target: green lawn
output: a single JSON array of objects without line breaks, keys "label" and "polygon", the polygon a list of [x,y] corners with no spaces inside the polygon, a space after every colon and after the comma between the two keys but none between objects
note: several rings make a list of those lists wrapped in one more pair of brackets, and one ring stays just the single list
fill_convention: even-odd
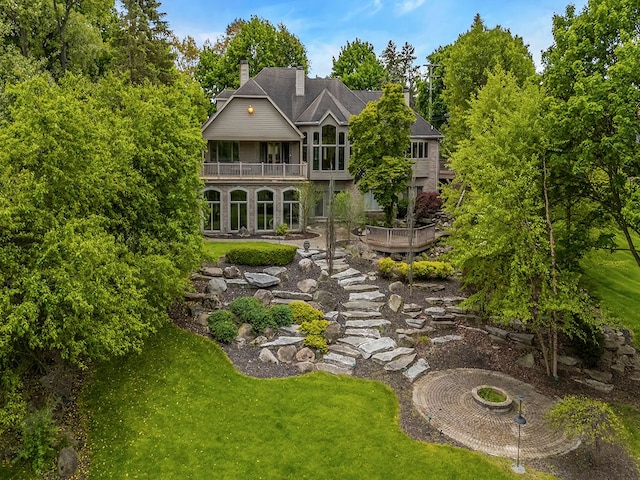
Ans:
[{"label": "green lawn", "polygon": [[640,468],[640,406],[627,404],[615,404],[614,408],[617,414],[625,426],[628,433],[629,433],[629,437],[626,443],[629,451],[634,456],[639,468]]},{"label": "green lawn", "polygon": [[161,479],[374,479],[461,479],[554,478],[531,472],[524,477],[513,474],[510,469],[511,460],[494,458],[459,449],[413,441],[402,432],[397,423],[398,405],[394,392],[382,383],[320,373],[285,379],[259,380],[238,374],[216,343],[168,326],[152,338],[143,353],[103,365],[97,372],[84,399],[84,405],[92,414],[90,441],[92,451],[90,479],[138,478]]},{"label": "green lawn", "polygon": [[218,242],[205,240],[203,245],[204,257],[208,260],[214,263],[217,263],[220,257],[225,255],[229,250],[239,245],[246,246],[252,246],[261,247],[266,249],[273,248],[274,243],[263,241],[232,242]]},{"label": "green lawn", "polygon": [[[583,266],[585,270],[585,281],[592,294],[599,298],[614,319],[633,332],[635,345],[640,347],[640,316],[638,312],[640,308],[640,269],[628,251],[616,251],[612,252],[599,250],[591,253],[583,260]],[[626,243],[620,235],[617,240],[619,247],[626,248]],[[636,236],[634,240],[640,246],[640,239]]]}]

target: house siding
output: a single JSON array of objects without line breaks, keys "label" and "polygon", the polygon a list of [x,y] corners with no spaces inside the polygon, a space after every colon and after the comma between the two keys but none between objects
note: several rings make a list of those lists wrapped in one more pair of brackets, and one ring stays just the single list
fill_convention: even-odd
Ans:
[{"label": "house siding", "polygon": [[[240,141],[244,140],[263,141],[300,141],[300,134],[280,113],[268,99],[233,98],[218,114],[215,121],[211,122],[203,132],[203,138],[211,140],[219,140]],[[250,104],[254,109],[254,114],[249,114],[247,110]]]}]

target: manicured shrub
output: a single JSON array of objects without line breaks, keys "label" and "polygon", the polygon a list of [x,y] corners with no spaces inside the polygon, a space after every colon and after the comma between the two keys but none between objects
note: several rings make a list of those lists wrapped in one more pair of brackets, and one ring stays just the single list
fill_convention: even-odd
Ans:
[{"label": "manicured shrub", "polygon": [[237,317],[242,322],[250,323],[253,333],[257,335],[263,333],[268,326],[276,328],[278,327],[273,323],[269,312],[257,298],[253,297],[238,297],[229,304],[229,308]]},{"label": "manicured shrub", "polygon": [[277,327],[288,326],[294,323],[293,315],[291,309],[288,305],[274,305],[269,308],[269,314],[271,319],[271,323]]},{"label": "manicured shrub", "polygon": [[299,331],[308,335],[322,335],[330,323],[326,320],[322,319],[313,319],[315,320],[305,321],[300,324]]},{"label": "manicured shrub", "polygon": [[394,269],[396,265],[395,261],[388,257],[386,257],[378,261],[378,269],[380,273],[383,278],[391,278],[393,275]]},{"label": "manicured shrub", "polygon": [[318,350],[322,353],[327,353],[328,349],[327,342],[323,335],[311,334],[306,336],[305,340],[303,341],[303,345],[312,349]]},{"label": "manicured shrub", "polygon": [[228,310],[218,310],[213,312],[209,315],[207,320],[209,325],[213,323],[224,321],[228,321],[235,322],[235,318],[232,312]]},{"label": "manicured shrub", "polygon": [[282,245],[274,244],[267,247],[263,246],[238,246],[228,251],[226,255],[227,262],[239,265],[260,266],[283,266],[292,263],[295,257],[297,247],[290,245]]},{"label": "manicured shrub", "polygon": [[256,298],[252,296],[247,297],[238,297],[229,303],[229,308],[234,315],[242,322],[251,323],[250,320],[255,313],[255,311],[264,310],[265,308],[263,304]]},{"label": "manicured shrub", "polygon": [[321,311],[302,301],[293,301],[289,304],[293,317],[293,322],[298,324],[302,324],[304,322],[309,322],[315,320],[324,320],[324,315]]},{"label": "manicured shrub", "polygon": [[[218,342],[228,344],[234,341],[234,340],[238,335],[238,328],[235,322],[233,321],[233,315],[231,315],[232,318],[223,320],[211,321],[211,317],[209,317],[209,330],[212,337]],[[231,313],[227,311],[227,313]]]},{"label": "manicured shrub", "polygon": [[[454,272],[452,265],[448,263],[439,261],[416,261],[412,263],[413,280],[423,280],[436,278],[441,279],[445,279]],[[378,268],[382,277],[389,278],[395,276],[406,281],[409,277],[410,266],[405,262],[396,262],[387,257],[379,261]]]},{"label": "manicured shrub", "polygon": [[276,229],[276,235],[281,236],[285,236],[288,234],[289,230],[289,228],[287,224],[285,223],[281,223]]},{"label": "manicured shrub", "polygon": [[53,419],[51,408],[44,408],[29,415],[22,423],[21,427],[22,441],[18,457],[28,462],[37,474],[48,468],[53,458],[55,441],[56,443],[57,428]]}]

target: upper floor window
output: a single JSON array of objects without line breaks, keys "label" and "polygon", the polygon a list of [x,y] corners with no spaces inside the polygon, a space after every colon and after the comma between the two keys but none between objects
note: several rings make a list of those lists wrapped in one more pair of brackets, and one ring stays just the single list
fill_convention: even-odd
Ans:
[{"label": "upper floor window", "polygon": [[344,131],[338,131],[336,127],[332,125],[324,125],[321,130],[321,134],[317,131],[313,132],[313,169],[322,171],[341,170],[345,170],[345,158],[346,136]]},{"label": "upper floor window", "polygon": [[428,158],[428,141],[424,141],[412,141],[408,152],[407,153],[408,158],[417,159]]},{"label": "upper floor window", "polygon": [[239,162],[239,143],[230,141],[210,141],[211,157],[211,162],[221,162],[226,163],[235,162]]}]

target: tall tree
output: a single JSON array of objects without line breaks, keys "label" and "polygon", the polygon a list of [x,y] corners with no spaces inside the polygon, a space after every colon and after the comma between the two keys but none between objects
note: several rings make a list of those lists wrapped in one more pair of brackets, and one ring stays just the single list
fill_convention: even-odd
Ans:
[{"label": "tall tree", "polygon": [[410,128],[415,119],[415,115],[405,103],[402,86],[398,84],[386,84],[383,88],[382,96],[379,100],[368,103],[361,113],[352,117],[350,121],[349,137],[352,147],[352,153],[348,168],[362,194],[371,191],[378,203],[384,208],[387,224],[392,224],[393,213],[398,203],[399,196],[406,192],[413,165],[405,156],[409,146]]},{"label": "tall tree", "polygon": [[253,15],[250,20],[236,20],[227,27],[226,35],[218,39],[213,46],[205,45],[200,55],[200,60],[196,68],[195,77],[200,83],[207,94],[212,98],[226,88],[238,88],[239,84],[238,66],[241,60],[247,60],[249,67],[249,72],[252,77],[265,67],[293,67],[302,66],[307,73],[309,64],[305,48],[297,37],[289,31],[283,23],[275,27],[270,22]]},{"label": "tall tree", "polygon": [[631,0],[591,0],[578,16],[573,6],[568,6],[565,15],[555,15],[553,23],[554,45],[543,54],[545,88],[553,98],[551,106],[555,121],[554,131],[559,153],[555,159],[557,169],[565,178],[564,183],[573,185],[572,195],[592,200],[613,220],[626,239],[628,247],[639,267],[640,255],[631,233],[640,234],[640,146],[638,139],[640,112],[640,46],[638,42],[638,33],[640,26],[640,10],[636,2]]},{"label": "tall tree", "polygon": [[443,80],[444,74],[444,60],[451,45],[440,47],[427,56],[427,74],[425,79],[419,78],[416,84],[416,95],[417,95],[415,107],[418,113],[436,128],[441,128],[446,122],[448,118],[448,111],[442,95],[444,88],[444,84]]},{"label": "tall tree", "polygon": [[123,11],[119,14],[119,27],[113,36],[112,43],[115,48],[113,63],[116,70],[128,73],[131,83],[140,84],[147,80],[153,83],[169,84],[176,79],[176,70],[174,65],[175,57],[171,47],[171,34],[167,22],[163,20],[165,14],[159,11],[160,3],[156,0],[122,0]]},{"label": "tall tree", "polygon": [[347,41],[347,45],[342,47],[337,60],[334,56],[331,77],[338,78],[348,87],[353,90],[380,90],[386,72],[374,53],[374,47],[371,43],[362,41],[356,38],[354,42]]},{"label": "tall tree", "polygon": [[486,84],[488,74],[499,66],[503,71],[512,73],[520,86],[535,75],[535,68],[531,55],[521,37],[513,36],[510,31],[498,26],[492,29],[487,28],[478,14],[469,31],[463,34],[450,46],[446,47],[446,51],[441,60],[443,71],[443,85],[442,96],[449,114],[448,125],[444,131],[446,140],[443,146],[446,153],[455,150],[457,142],[468,135],[468,129],[464,122],[465,114],[472,100],[480,89]]},{"label": "tall tree", "polygon": [[172,50],[176,58],[176,66],[179,71],[184,73],[193,79],[195,70],[199,60],[200,54],[200,49],[197,45],[195,40],[192,36],[187,36],[181,39],[172,34],[171,39]]},{"label": "tall tree", "polygon": [[451,232],[452,258],[463,272],[463,285],[472,292],[467,302],[488,316],[497,316],[507,322],[519,319],[540,335],[548,374],[557,376],[557,335],[560,330],[571,336],[583,334],[576,323],[576,317],[588,322],[594,321],[589,304],[579,290],[577,272],[562,267],[556,247],[556,223],[551,211],[547,186],[546,163],[548,147],[545,97],[536,84],[519,88],[517,77],[499,70],[489,75],[487,83],[470,103],[468,114],[469,137],[459,142],[458,148],[449,159],[461,189],[452,186],[445,190],[446,208],[455,218]]},{"label": "tall tree", "polygon": [[145,338],[167,320],[167,308],[184,288],[187,276],[199,261],[201,244],[200,223],[199,167],[202,144],[200,126],[205,116],[203,94],[195,83],[187,84],[134,86],[112,76],[95,83],[68,74],[57,85],[45,74],[8,88],[11,100],[6,117],[0,118],[0,178],[0,386],[0,436],[19,422],[26,409],[21,384],[22,375],[34,369],[46,370],[61,363],[77,366],[139,350]]},{"label": "tall tree", "polygon": [[418,76],[418,67],[414,65],[416,59],[415,52],[415,48],[406,41],[399,52],[394,42],[390,40],[380,56],[381,61],[386,73],[385,83],[396,83],[400,84],[410,92],[411,105],[413,106],[413,102],[415,86]]}]

